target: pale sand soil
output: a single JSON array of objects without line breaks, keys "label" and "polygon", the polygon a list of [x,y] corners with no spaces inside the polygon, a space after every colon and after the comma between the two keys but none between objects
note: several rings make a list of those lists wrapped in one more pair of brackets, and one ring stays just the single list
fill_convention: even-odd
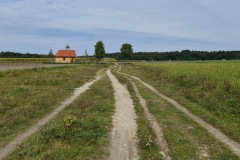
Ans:
[{"label": "pale sand soil", "polygon": [[[129,78],[127,76],[123,76],[126,78],[130,81],[133,87],[137,97],[138,97],[140,104],[144,111],[144,113],[146,117],[154,131],[157,137],[156,139],[156,143],[158,146],[160,150],[160,154],[162,154],[164,159],[166,160],[170,160],[172,159],[170,153],[170,149],[169,151],[168,145],[165,139],[164,140],[164,135],[161,127],[158,123],[153,115],[149,112],[146,101],[140,94],[138,89],[134,82]],[[118,71],[122,70],[121,69],[121,65],[119,69],[114,69],[120,74],[127,75]]]},{"label": "pale sand soil", "polygon": [[164,159],[167,160],[171,160],[170,151],[168,147],[168,145],[165,139],[164,140],[164,135],[162,129],[158,123],[155,118],[149,111],[147,106],[146,101],[140,94],[138,89],[134,83],[129,79],[133,86],[135,92],[138,98],[139,98],[140,104],[144,110],[144,113],[148,120],[157,137],[156,139],[156,143],[158,146],[160,150],[160,154],[162,154]]},{"label": "pale sand soil", "polygon": [[98,74],[94,80],[86,83],[82,86],[76,89],[75,90],[73,94],[69,98],[62,102],[60,106],[57,108],[51,113],[37,122],[37,123],[22,133],[17,136],[13,141],[8,144],[3,148],[0,149],[0,160],[3,159],[9,155],[22,143],[29,137],[34,133],[36,132],[42,127],[46,124],[52,119],[60,112],[64,109],[70,104],[83,93],[87,90],[88,90],[91,85],[95,82],[99,80],[101,77],[98,71]]},{"label": "pale sand soil", "polygon": [[0,63],[0,70],[8,70],[21,69],[30,68],[45,67],[54,67],[68,65],[70,64],[49,64],[33,63],[7,63],[3,62],[5,63]]},{"label": "pale sand soil", "polygon": [[115,76],[109,71],[111,70],[107,70],[107,74],[112,83],[115,93],[114,92],[115,100],[115,106],[116,108],[115,113],[113,117],[113,128],[111,132],[110,144],[109,147],[110,151],[110,155],[109,159],[112,160],[132,160],[139,159],[138,155],[137,144],[137,137],[136,133],[137,129],[137,125],[135,120],[136,118],[136,114],[134,110],[133,102],[128,91],[126,87],[119,83],[119,82]]}]

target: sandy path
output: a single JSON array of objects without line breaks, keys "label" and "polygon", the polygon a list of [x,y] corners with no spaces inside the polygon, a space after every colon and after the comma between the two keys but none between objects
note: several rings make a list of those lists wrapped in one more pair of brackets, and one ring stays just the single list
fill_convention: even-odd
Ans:
[{"label": "sandy path", "polygon": [[129,79],[133,87],[137,97],[139,98],[140,104],[143,109],[144,109],[144,113],[148,120],[157,137],[156,139],[156,143],[158,146],[160,150],[160,154],[162,154],[164,159],[167,160],[171,160],[170,151],[168,147],[167,142],[165,141],[162,129],[158,123],[153,115],[149,112],[146,101],[140,94],[138,89],[134,83]]},{"label": "sandy path", "polygon": [[140,79],[140,78],[126,74],[122,73],[123,74],[127,76],[129,76],[137,80],[149,89],[160,97],[166,100],[182,112],[200,125],[204,128],[211,134],[218,139],[223,143],[227,145],[232,151],[234,153],[239,156],[240,156],[240,144],[232,139],[228,137],[222,132],[214,127],[210,124],[205,121],[199,117],[193,114],[188,110],[184,107],[174,100],[164,95],[157,90],[153,87]]},{"label": "sandy path", "polygon": [[[139,91],[135,84],[131,79],[126,76],[123,77],[127,78],[130,81],[133,87],[137,97],[138,97],[141,106],[144,110],[144,113],[148,120],[155,133],[157,137],[156,139],[156,143],[158,146],[160,150],[160,154],[162,154],[164,159],[166,160],[170,160],[172,159],[170,155],[170,151],[168,147],[168,145],[164,137],[162,129],[158,123],[155,118],[149,111],[147,105],[146,100],[141,96]],[[124,76],[124,73],[120,73],[119,71],[121,70],[121,66],[117,69],[116,67],[115,69],[119,74],[123,74]]]},{"label": "sandy path", "polygon": [[111,74],[110,70],[107,70],[107,74],[112,83],[115,93],[114,92],[115,100],[115,106],[116,108],[115,113],[113,117],[113,128],[111,133],[110,146],[110,160],[132,160],[139,159],[138,155],[137,146],[137,135],[136,137],[137,125],[135,119],[136,119],[136,115],[134,109],[133,102],[128,91],[127,91],[126,87],[119,83],[119,82],[115,76]]},{"label": "sandy path", "polygon": [[94,80],[90,82],[85,83],[84,85],[78,88],[74,91],[73,95],[61,103],[62,104],[51,113],[37,122],[37,123],[25,131],[20,134],[11,142],[4,147],[5,148],[0,149],[0,160],[6,157],[11,154],[14,150],[30,136],[34,133],[36,132],[47,123],[55,116],[64,109],[70,104],[78,97],[90,87],[94,82],[98,81],[101,77],[98,71],[98,74]]}]

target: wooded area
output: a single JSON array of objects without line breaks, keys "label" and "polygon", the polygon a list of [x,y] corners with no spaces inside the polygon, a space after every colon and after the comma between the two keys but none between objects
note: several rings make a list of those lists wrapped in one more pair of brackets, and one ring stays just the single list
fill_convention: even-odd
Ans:
[{"label": "wooded area", "polygon": [[[227,60],[236,59],[240,59],[240,51],[196,51],[184,50],[180,52],[179,51],[165,52],[136,52],[132,54],[131,55],[130,59],[135,60],[144,60],[153,61],[151,60],[157,61],[176,60],[221,60],[225,59]],[[106,57],[118,59],[116,60],[124,60],[124,58],[119,51],[116,53],[112,53],[106,54]]]},{"label": "wooded area", "polygon": [[4,51],[0,52],[0,58],[50,58],[49,55],[42,54],[38,54],[34,53],[34,54],[29,53],[25,53],[24,55],[24,53],[14,52],[9,52],[11,51],[3,52]]},{"label": "wooded area", "polygon": [[[240,51],[198,51],[182,50],[184,51],[158,52],[135,52],[131,54],[127,59],[136,60],[159,61],[180,60],[221,60],[225,59],[227,60],[240,59]],[[34,53],[34,54],[29,53],[25,53],[11,52],[7,51],[9,52],[0,52],[0,58],[49,58],[53,56],[53,55],[38,54]],[[117,60],[124,60],[127,58],[123,56],[121,52],[117,52],[115,53],[108,53],[104,55],[104,57],[113,58]]]}]

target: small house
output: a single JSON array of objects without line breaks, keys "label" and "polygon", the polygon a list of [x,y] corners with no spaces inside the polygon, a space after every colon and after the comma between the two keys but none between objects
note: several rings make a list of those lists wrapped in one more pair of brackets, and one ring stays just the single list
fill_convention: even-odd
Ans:
[{"label": "small house", "polygon": [[76,58],[76,51],[74,50],[70,50],[70,48],[67,44],[66,49],[67,50],[60,50],[56,53],[55,58],[56,56],[56,61],[54,62],[59,63],[72,63],[74,62],[74,58]]}]

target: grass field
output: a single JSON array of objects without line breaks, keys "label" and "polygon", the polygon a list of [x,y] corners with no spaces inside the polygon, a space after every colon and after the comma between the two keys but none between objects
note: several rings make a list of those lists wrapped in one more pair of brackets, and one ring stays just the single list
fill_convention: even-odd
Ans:
[{"label": "grass field", "polygon": [[14,137],[22,131],[31,125],[35,123],[40,118],[47,114],[59,105],[61,101],[62,101],[72,93],[75,88],[80,86],[94,77],[101,66],[99,65],[77,65],[73,66],[68,66],[49,68],[38,68],[19,70],[0,71],[0,139],[0,147],[6,144]]},{"label": "grass field", "polygon": [[[182,160],[191,159],[207,159],[222,160],[227,159],[238,160],[239,158],[230,151],[227,147],[211,136],[208,132],[193,121],[177,109],[164,100],[160,98],[145,87],[140,84],[141,83],[136,82],[142,96],[146,99],[149,110],[154,116],[159,124],[163,129],[164,136],[168,144],[171,153],[172,159]],[[150,152],[146,152],[146,156],[147,154]]]},{"label": "grass field", "polygon": [[[240,87],[240,61],[199,61],[197,62],[170,62],[148,63],[146,62],[126,64],[122,64],[122,72],[137,76],[153,86],[161,92],[173,98],[197,115],[223,131],[230,137],[240,142]],[[34,134],[25,142],[18,147],[7,159],[105,159],[109,156],[109,136],[112,126],[112,116],[114,112],[114,99],[113,89],[110,81],[104,73],[102,78],[94,84],[74,102],[71,104],[38,132]],[[50,68],[37,68],[1,71],[0,72],[0,147],[2,147],[18,134],[39,120],[39,119],[48,114],[55,108],[73,92],[74,88],[81,86],[86,82],[91,80],[99,69],[107,67],[104,65],[87,64],[85,65],[72,65]],[[171,154],[172,159],[184,160],[187,159],[220,159],[220,160],[231,159],[236,160],[240,158],[233,154],[229,149],[196,123],[170,104],[153,93],[137,81],[133,79],[137,86],[141,94],[146,100],[149,110],[163,129],[164,136],[168,144]],[[160,160],[164,157],[159,153],[159,149],[155,141],[156,136],[146,118],[129,80],[115,72],[114,75],[118,78],[120,82],[127,86],[133,100],[137,119],[138,130],[137,132],[139,156],[141,160],[149,159]]]},{"label": "grass field", "polygon": [[48,62],[52,62],[55,60],[52,58],[0,58],[0,62],[12,62],[16,63],[20,62],[25,63],[39,63]]},{"label": "grass field", "polygon": [[[19,62],[24,63],[55,63],[55,58],[0,58],[0,63],[21,63]],[[74,58],[74,62],[77,63],[98,63],[98,61],[95,57],[91,56],[92,57],[80,57]],[[99,62],[104,63],[114,63],[117,61],[113,58],[104,58]]]},{"label": "grass field", "polygon": [[139,77],[143,79],[155,87],[163,93],[173,98],[185,106],[195,114],[203,118],[207,121],[223,131],[229,136],[240,142],[240,76],[240,61],[198,61],[194,62],[170,62],[148,63],[134,63],[131,65],[126,65],[123,67],[123,71]]},{"label": "grass field", "polygon": [[[67,108],[57,116],[53,120],[37,133],[35,133],[32,137],[10,156],[6,159],[34,159],[32,160],[39,159],[106,159],[109,154],[108,149],[109,137],[109,133],[111,129],[112,125],[112,116],[114,112],[114,103],[113,90],[109,80],[105,75],[102,79],[94,84],[89,90],[84,93],[74,102]],[[67,120],[74,120],[68,123]]]}]

